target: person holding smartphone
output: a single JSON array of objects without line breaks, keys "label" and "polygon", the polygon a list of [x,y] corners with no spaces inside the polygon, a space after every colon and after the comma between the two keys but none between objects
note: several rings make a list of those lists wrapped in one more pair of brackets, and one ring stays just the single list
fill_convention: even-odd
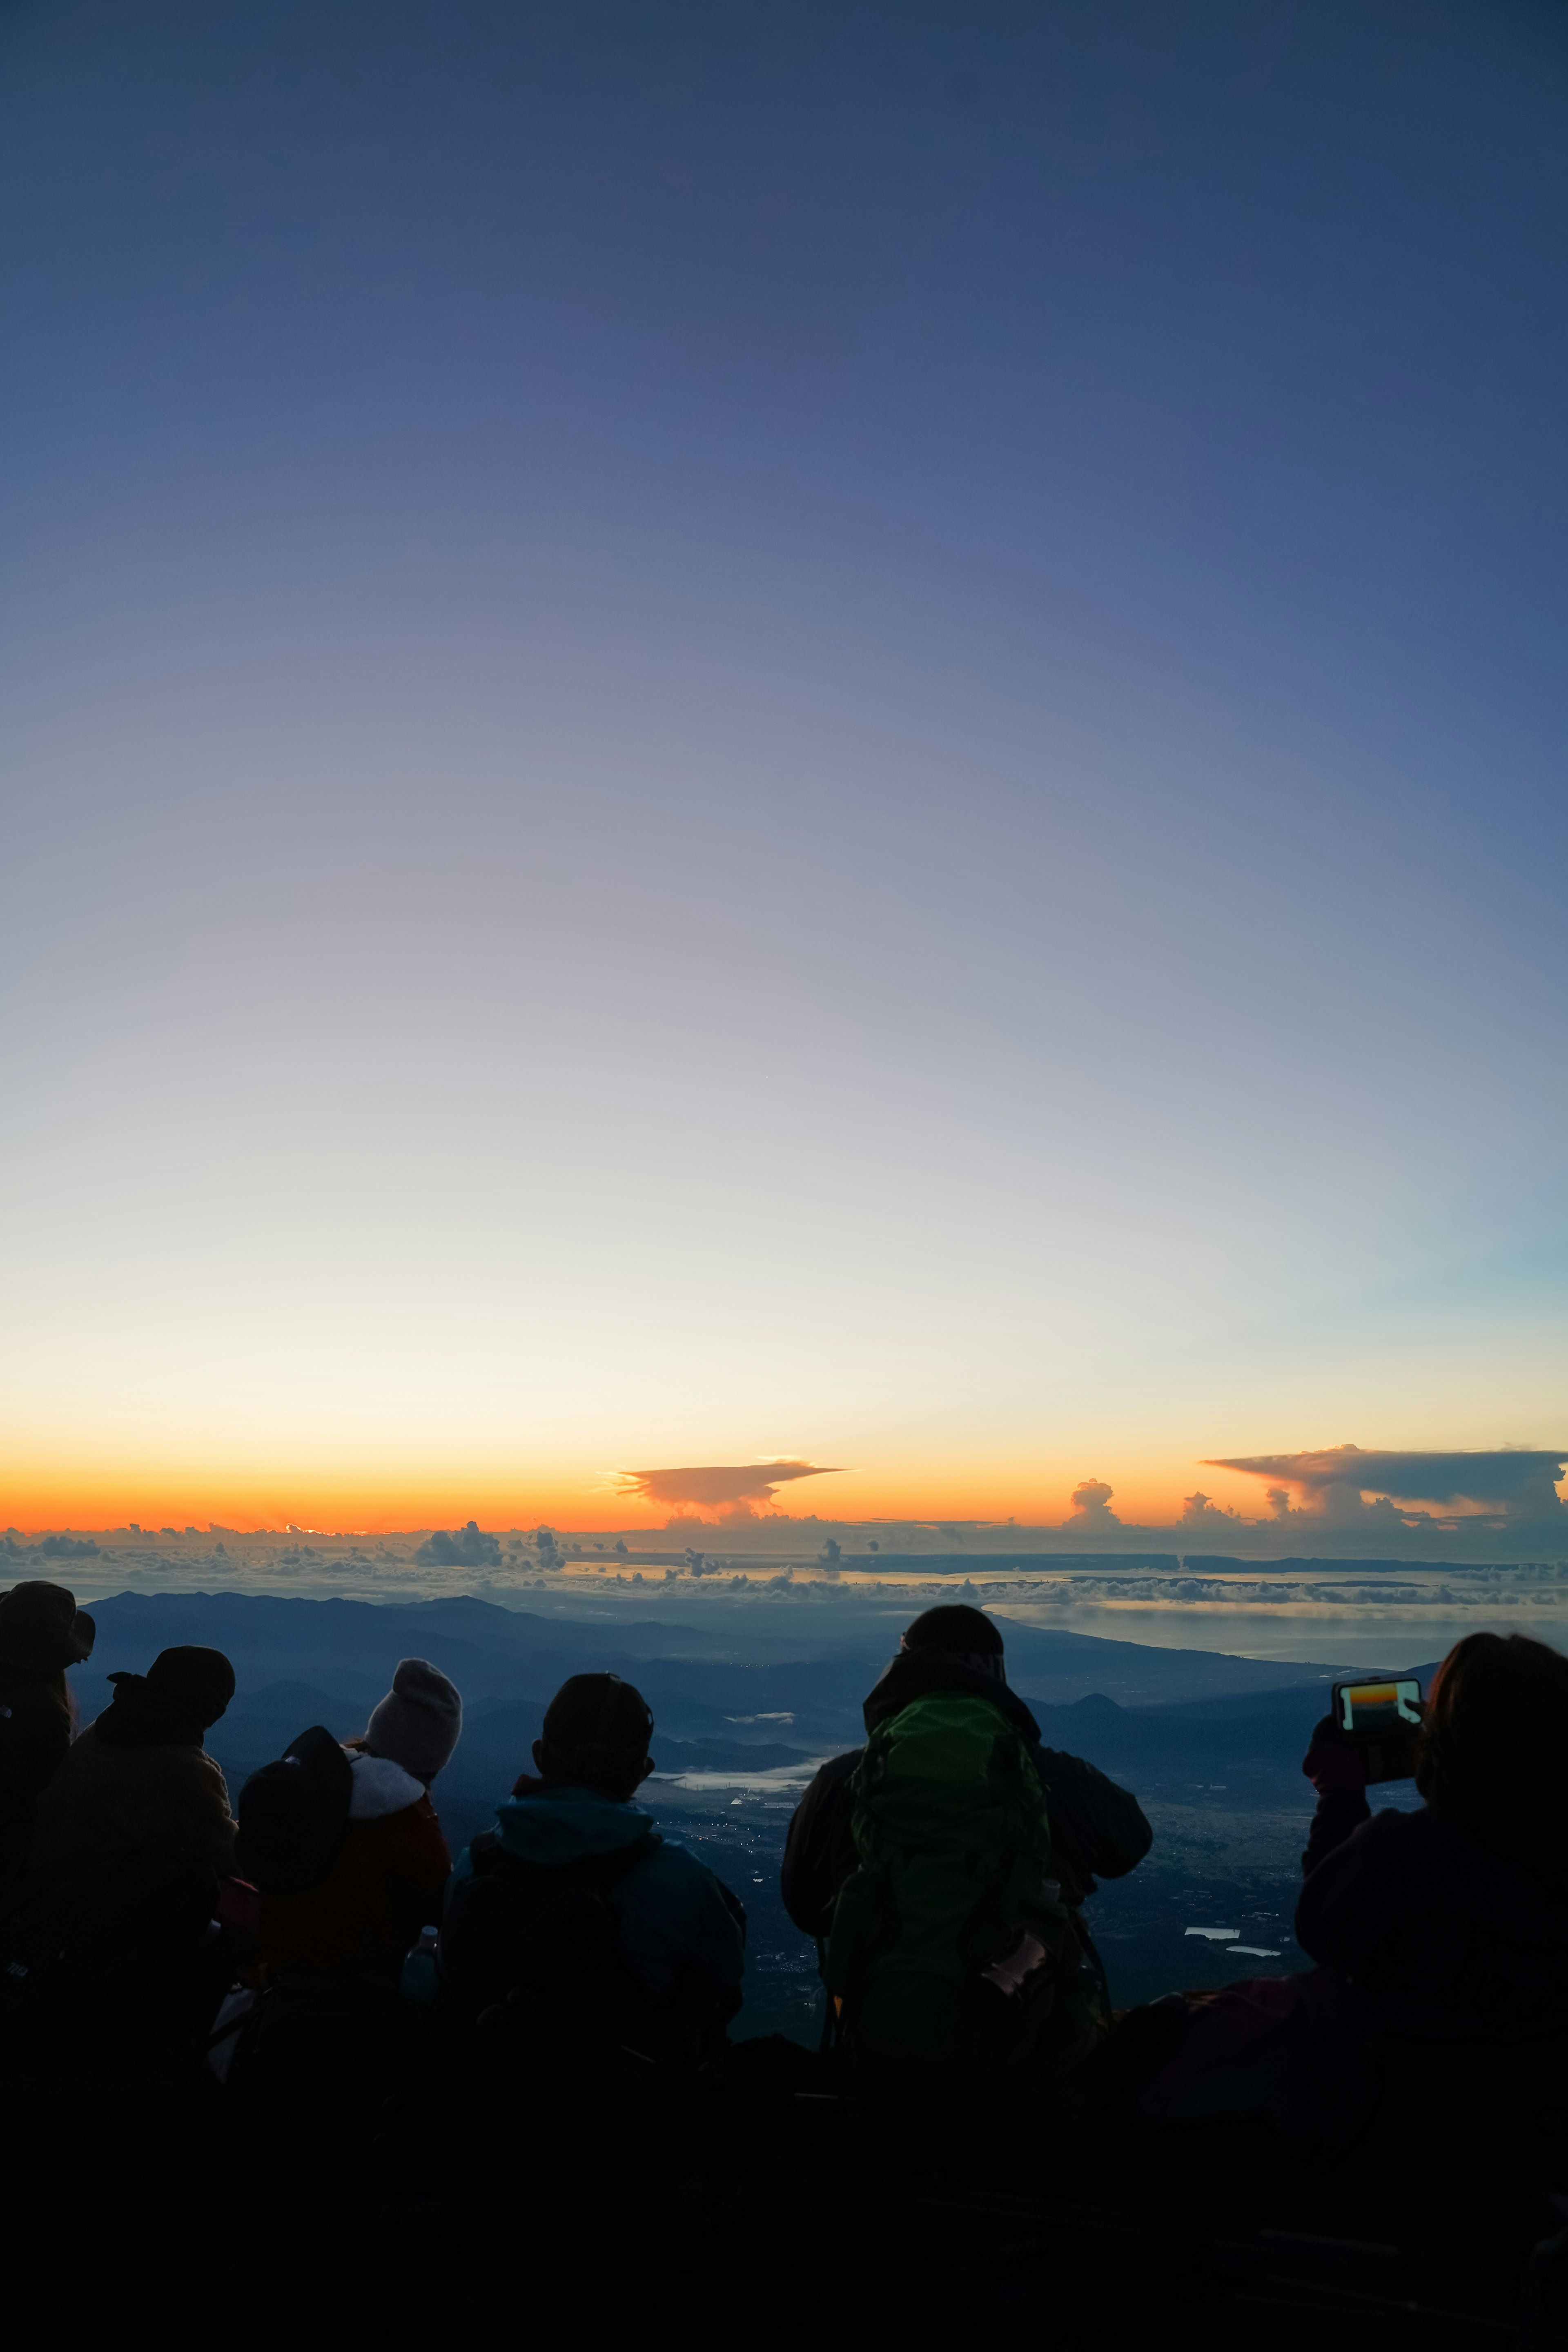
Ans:
[{"label": "person holding smartphone", "polygon": [[[1568,2002],[1568,1656],[1525,1635],[1478,1633],[1458,1643],[1435,1673],[1420,1723],[1401,1759],[1389,1754],[1332,1714],[1318,1725],[1302,1768],[1319,1792],[1295,1922],[1297,1939],[1310,1958],[1365,1993],[1383,2029],[1421,2040],[1527,2042],[1560,2033]],[[1412,1773],[1424,1803],[1418,1811],[1371,1810],[1367,1780],[1395,1777],[1391,1762]]]}]

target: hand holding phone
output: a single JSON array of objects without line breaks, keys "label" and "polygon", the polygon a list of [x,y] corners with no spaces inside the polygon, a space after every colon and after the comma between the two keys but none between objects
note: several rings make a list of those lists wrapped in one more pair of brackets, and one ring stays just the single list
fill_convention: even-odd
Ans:
[{"label": "hand holding phone", "polygon": [[1322,1718],[1315,1727],[1301,1769],[1320,1797],[1362,1793],[1367,1783],[1365,1748],[1344,1738],[1338,1728],[1332,1716]]}]

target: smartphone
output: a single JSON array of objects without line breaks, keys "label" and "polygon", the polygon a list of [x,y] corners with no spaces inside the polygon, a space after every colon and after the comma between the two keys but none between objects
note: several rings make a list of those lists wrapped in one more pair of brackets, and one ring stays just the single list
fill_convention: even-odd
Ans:
[{"label": "smartphone", "polygon": [[1331,1715],[1339,1732],[1364,1748],[1368,1783],[1410,1778],[1415,1769],[1415,1738],[1422,1719],[1423,1705],[1418,1679],[1405,1678],[1335,1683],[1331,1688]]}]

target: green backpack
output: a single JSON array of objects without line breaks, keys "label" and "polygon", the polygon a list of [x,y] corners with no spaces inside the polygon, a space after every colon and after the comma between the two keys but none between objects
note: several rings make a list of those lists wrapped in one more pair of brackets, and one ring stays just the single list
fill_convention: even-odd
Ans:
[{"label": "green backpack", "polygon": [[852,1832],[859,1864],[838,1894],[822,1973],[839,2034],[851,2052],[873,2064],[990,2074],[1053,2056],[1064,2063],[1091,2044],[1103,2020],[1102,1985],[1058,1883],[1045,1795],[1028,1747],[997,1706],[983,1696],[938,1693],[918,1698],[875,1727],[852,1780]]}]

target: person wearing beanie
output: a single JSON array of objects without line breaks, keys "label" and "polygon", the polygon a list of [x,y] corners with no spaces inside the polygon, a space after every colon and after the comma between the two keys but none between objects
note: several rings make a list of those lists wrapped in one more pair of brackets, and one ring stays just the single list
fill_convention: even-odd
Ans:
[{"label": "person wearing beanie", "polygon": [[[395,1977],[405,1955],[424,1927],[436,1922],[452,1861],[428,1789],[457,1747],[463,1716],[460,1696],[449,1678],[426,1661],[407,1658],[398,1664],[390,1691],[373,1710],[363,1735],[342,1744],[347,1764],[347,1808],[330,1853],[294,1857],[282,1849],[256,1847],[263,1966],[267,1971],[363,1972]],[[242,1864],[252,1851],[246,1834],[248,1782],[240,1798]]]},{"label": "person wearing beanie", "polygon": [[95,1635],[93,1619],[77,1607],[73,1593],[47,1580],[29,1580],[0,1595],[0,1898],[13,1889],[26,1865],[38,1797],[69,1751],[75,1725],[74,1704],[65,1671],[90,1655]]},{"label": "person wearing beanie", "polygon": [[[1051,1841],[1066,1902],[1075,1907],[1096,1890],[1097,1878],[1124,1876],[1147,1854],[1153,1835],[1136,1799],[1085,1760],[1043,1747],[1035,1716],[1006,1683],[1004,1638],[995,1620],[968,1604],[947,1604],[924,1612],[903,1633],[898,1653],[867,1696],[862,1709],[868,1735],[919,1699],[937,1694],[984,1698],[1026,1745],[1045,1799]],[[790,1823],[781,1871],[781,1894],[790,1916],[803,1932],[823,1939],[829,1933],[839,1892],[857,1867],[852,1778],[865,1750],[857,1749],[823,1764],[806,1790]]]},{"label": "person wearing beanie", "polygon": [[[633,1796],[655,1767],[649,1750],[654,1719],[639,1691],[611,1672],[571,1676],[553,1698],[532,1751],[537,1774],[520,1776],[510,1800],[499,1805],[494,1829],[465,1849],[453,1871],[437,1957],[443,1992],[459,2012],[476,2018],[521,1989],[524,2015],[543,2019],[549,2042],[566,2046],[581,2034],[626,2046],[663,2063],[692,2066],[715,2054],[741,2002],[745,1939],[745,1910],[723,1883],[678,1840],[659,1834]],[[608,1914],[609,1949],[577,1950],[562,1923],[602,1904]]]},{"label": "person wearing beanie", "polygon": [[144,1675],[124,1671],[110,1674],[111,1703],[77,1738],[39,1799],[26,1883],[30,1896],[138,1847],[153,1843],[217,1883],[232,1874],[236,1825],[222,1769],[204,1748],[204,1734],[226,1711],[236,1688],[233,1668],[222,1652],[202,1646],[181,1646],[161,1652]]},{"label": "person wearing beanie", "polygon": [[426,1786],[450,1759],[461,1733],[462,1703],[455,1685],[434,1666],[420,1659],[405,1659],[397,1665],[391,1689],[372,1712],[362,1744],[368,1756],[393,1760]]}]

